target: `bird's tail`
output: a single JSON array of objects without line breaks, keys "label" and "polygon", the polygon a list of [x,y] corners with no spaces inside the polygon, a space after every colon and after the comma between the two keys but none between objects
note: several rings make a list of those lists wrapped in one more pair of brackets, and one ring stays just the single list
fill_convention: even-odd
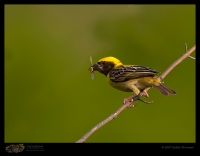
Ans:
[{"label": "bird's tail", "polygon": [[170,94],[169,93],[173,95],[177,94],[176,93],[174,90],[166,86],[162,83],[158,86],[154,85],[153,87],[159,90],[162,94],[166,96]]}]

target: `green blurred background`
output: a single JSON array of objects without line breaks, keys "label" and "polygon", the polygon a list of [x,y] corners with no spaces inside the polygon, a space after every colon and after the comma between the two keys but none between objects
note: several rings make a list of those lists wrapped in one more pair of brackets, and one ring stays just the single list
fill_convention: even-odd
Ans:
[{"label": "green blurred background", "polygon": [[[91,81],[91,75],[88,70],[90,66],[89,56],[93,56],[93,63],[106,56],[114,56],[120,59],[124,64],[134,64],[147,66],[155,69],[162,73],[167,67],[185,52],[185,42],[190,49],[195,43],[195,5],[5,5],[5,95],[5,142],[75,142],[98,123],[106,118],[120,107],[123,99],[132,94],[116,90],[107,84],[105,76],[95,72],[95,79]],[[187,58],[172,71],[164,80],[165,84],[177,91],[177,95],[165,97],[154,89],[149,90],[149,98],[142,97],[144,100],[155,101],[150,105],[137,101],[137,106],[132,109],[125,109],[119,116],[98,130],[86,142],[156,142],[196,142],[195,119],[195,61]],[[191,56],[196,56],[194,51]]]}]

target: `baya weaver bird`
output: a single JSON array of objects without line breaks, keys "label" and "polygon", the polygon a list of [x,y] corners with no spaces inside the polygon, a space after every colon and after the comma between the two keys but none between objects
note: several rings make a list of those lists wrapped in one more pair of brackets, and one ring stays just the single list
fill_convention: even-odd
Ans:
[{"label": "baya weaver bird", "polygon": [[[107,80],[108,83],[113,87],[119,90],[126,92],[133,92],[137,95],[140,95],[141,92],[143,96],[149,97],[148,93],[144,90],[147,88],[151,87],[155,88],[159,91],[164,95],[166,96],[169,94],[176,94],[176,92],[172,89],[164,85],[157,76],[156,76],[158,72],[154,69],[151,68],[138,65],[123,65],[120,60],[116,59],[118,58],[113,57],[109,56],[111,57],[105,57],[101,59],[96,63],[92,65],[89,69],[89,71],[93,74],[94,71],[98,71],[102,74],[106,76]],[[140,99],[138,99],[144,102],[147,102]]]}]

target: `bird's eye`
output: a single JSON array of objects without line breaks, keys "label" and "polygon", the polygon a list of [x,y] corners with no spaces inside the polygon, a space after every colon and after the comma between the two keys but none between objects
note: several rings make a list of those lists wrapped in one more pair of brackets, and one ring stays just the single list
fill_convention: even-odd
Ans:
[{"label": "bird's eye", "polygon": [[105,65],[106,63],[106,61],[102,61],[102,64]]}]

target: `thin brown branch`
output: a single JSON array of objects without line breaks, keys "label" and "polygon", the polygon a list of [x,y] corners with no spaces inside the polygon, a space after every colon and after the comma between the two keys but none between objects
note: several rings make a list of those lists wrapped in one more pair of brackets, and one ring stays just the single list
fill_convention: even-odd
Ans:
[{"label": "thin brown branch", "polygon": [[[160,80],[163,80],[168,73],[171,72],[172,68],[173,69],[186,58],[190,56],[190,54],[196,50],[196,45],[194,45],[190,50],[186,51],[187,52],[185,53],[173,63],[159,76]],[[147,91],[151,88],[146,88],[148,89],[144,89]],[[187,50],[187,44],[185,44],[186,48],[186,50]]]},{"label": "thin brown branch", "polygon": [[171,72],[172,69],[174,69],[174,67],[178,65],[180,63],[186,58],[189,56],[190,56],[190,54],[196,50],[196,46],[195,44],[192,48],[185,53],[171,65],[160,75],[160,78],[161,80],[164,79],[165,76],[170,72]]},{"label": "thin brown branch", "polygon": [[[187,54],[187,44],[185,42],[185,48]],[[189,55],[188,57],[195,60],[196,58],[193,57]]]},{"label": "thin brown branch", "polygon": [[115,119],[118,115],[120,113],[132,103],[128,103],[128,102],[126,103],[120,107],[117,111],[114,111],[116,112],[112,114],[107,118],[95,126],[88,132],[80,139],[75,143],[81,143],[85,142],[88,137],[101,127],[113,119]]},{"label": "thin brown branch", "polygon": [[191,56],[187,56],[190,58],[194,60],[195,60],[197,59]]},{"label": "thin brown branch", "polygon": [[[94,132],[107,123],[113,119],[114,119],[126,108],[131,106],[131,104],[133,108],[136,105],[132,105],[133,101],[139,100],[140,96],[135,96],[134,95],[133,100],[127,101],[116,111],[107,118],[95,126],[89,131],[80,139],[75,143],[82,143],[86,141],[88,137],[94,133]],[[193,46],[193,47],[184,54],[171,65],[161,74],[159,78],[162,80],[167,74],[169,74],[173,68],[174,68],[181,62],[186,58],[190,56],[190,54],[196,50],[196,45]],[[151,88],[147,88],[146,91],[150,89]]]}]

